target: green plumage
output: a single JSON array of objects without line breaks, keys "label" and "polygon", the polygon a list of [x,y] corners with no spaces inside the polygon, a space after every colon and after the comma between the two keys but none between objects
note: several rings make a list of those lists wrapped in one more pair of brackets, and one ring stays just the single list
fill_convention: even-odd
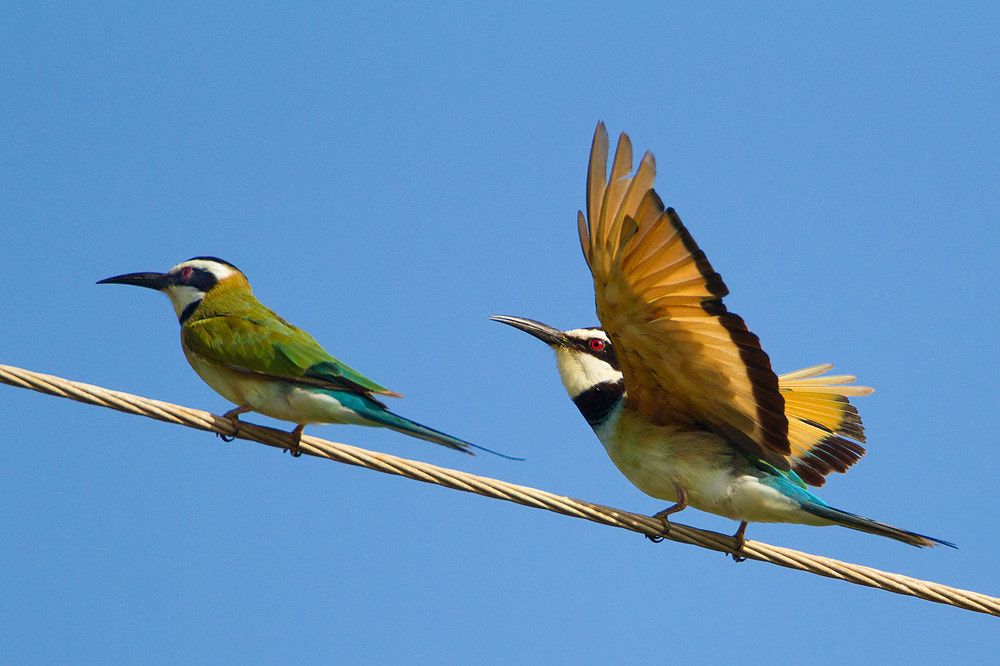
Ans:
[{"label": "green plumage", "polygon": [[182,327],[182,341],[187,349],[207,360],[237,371],[246,371],[287,379],[301,379],[305,383],[323,385],[327,388],[394,396],[398,395],[373,381],[334,358],[308,333],[290,324],[244,291],[216,289],[206,296]]},{"label": "green plumage", "polygon": [[215,391],[238,406],[224,415],[237,424],[239,414],[251,411],[298,424],[292,433],[298,441],[306,424],[341,423],[384,427],[470,454],[472,448],[487,450],[389,411],[374,395],[401,397],[335,359],[306,332],[293,326],[256,300],[244,275],[233,265],[215,257],[199,256],[179,264],[166,273],[145,272],[124,274],[101,280],[99,284],[126,284],[158,290],[168,295],[180,323],[184,355],[197,374]]}]

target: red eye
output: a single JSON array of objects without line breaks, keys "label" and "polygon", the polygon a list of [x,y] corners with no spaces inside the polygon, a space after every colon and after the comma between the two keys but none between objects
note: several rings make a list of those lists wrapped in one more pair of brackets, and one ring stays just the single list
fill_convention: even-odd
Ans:
[{"label": "red eye", "polygon": [[595,338],[590,340],[590,345],[591,349],[595,351],[599,351],[603,349],[605,345],[604,341],[600,339]]},{"label": "red eye", "polygon": [[181,270],[180,275],[182,279],[186,281],[190,279],[193,273],[193,269],[189,267],[186,267]]}]

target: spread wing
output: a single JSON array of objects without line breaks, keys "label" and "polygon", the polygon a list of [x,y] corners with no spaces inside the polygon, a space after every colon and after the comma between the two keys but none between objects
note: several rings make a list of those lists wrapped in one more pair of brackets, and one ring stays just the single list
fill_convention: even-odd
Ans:
[{"label": "spread wing", "polygon": [[187,322],[182,328],[182,340],[187,350],[211,362],[222,365],[233,371],[323,388],[399,397],[399,395],[379,385],[336,359],[323,349],[308,333],[289,324],[272,312],[268,317],[256,316],[252,313],[240,313],[236,315],[218,315]]},{"label": "spread wing", "polygon": [[785,415],[785,401],[767,355],[740,317],[727,311],[721,300],[729,291],[672,209],[666,209],[652,188],[656,169],[652,154],[646,153],[633,176],[631,143],[622,133],[608,178],[607,173],[608,135],[602,122],[595,133],[588,176],[587,215],[579,214],[579,232],[583,253],[593,274],[598,317],[615,347],[624,375],[630,408],[657,424],[709,428],[747,453],[785,471],[790,468],[789,423]]},{"label": "spread wing", "polygon": [[847,385],[856,380],[852,375],[822,375],[832,369],[833,365],[820,365],[779,376],[779,388],[785,399],[785,411],[789,424],[789,437],[793,470],[809,485],[822,486],[828,473],[835,471],[842,473],[859,460],[866,451],[861,444],[865,442],[864,429],[856,408],[849,401],[849,396],[864,396],[874,392],[869,386]]}]

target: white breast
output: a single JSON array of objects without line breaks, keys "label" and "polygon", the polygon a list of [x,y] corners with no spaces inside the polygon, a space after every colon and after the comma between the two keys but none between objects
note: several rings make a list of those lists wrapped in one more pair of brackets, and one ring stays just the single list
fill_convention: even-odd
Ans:
[{"label": "white breast", "polygon": [[716,435],[707,431],[657,426],[635,417],[620,407],[611,417],[595,431],[615,465],[635,486],[648,495],[669,502],[677,502],[676,485],[685,489],[689,506],[735,520],[759,522],[790,522],[810,524],[830,524],[800,509],[797,503],[762,482],[747,461]]}]

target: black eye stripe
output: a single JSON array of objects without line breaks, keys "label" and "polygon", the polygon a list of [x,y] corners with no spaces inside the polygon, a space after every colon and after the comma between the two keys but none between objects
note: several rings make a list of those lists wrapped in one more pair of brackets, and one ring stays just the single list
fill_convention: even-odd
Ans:
[{"label": "black eye stripe", "polygon": [[[572,343],[575,348],[582,352],[604,361],[610,365],[616,370],[620,370],[620,367],[615,350],[610,340],[606,340],[602,337],[590,337],[592,338],[580,339],[573,338]],[[603,348],[596,350],[591,346],[591,341],[598,340],[603,343]],[[601,330],[599,329],[587,329],[590,330]]]},{"label": "black eye stripe", "polygon": [[203,292],[207,292],[218,283],[217,277],[209,271],[203,269],[192,267],[183,267],[176,275],[175,281],[178,284],[192,287]]}]

